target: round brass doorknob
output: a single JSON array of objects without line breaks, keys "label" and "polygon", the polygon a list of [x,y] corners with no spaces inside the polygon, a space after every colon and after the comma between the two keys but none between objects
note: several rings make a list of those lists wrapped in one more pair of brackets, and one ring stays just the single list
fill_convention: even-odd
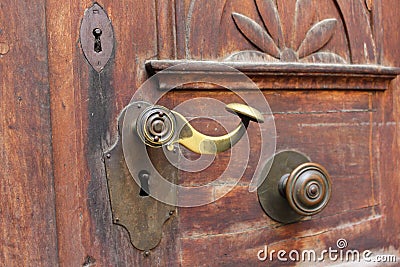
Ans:
[{"label": "round brass doorknob", "polygon": [[279,187],[281,195],[286,198],[291,208],[300,215],[307,216],[313,215],[319,213],[327,204],[331,195],[331,183],[329,175],[325,169],[320,165],[315,163],[309,162],[300,165],[289,174],[282,176],[280,182]]},{"label": "round brass doorknob", "polygon": [[316,163],[310,162],[309,158],[300,153],[293,151],[284,151],[275,155],[274,159],[270,160],[266,166],[271,167],[269,172],[266,176],[264,181],[258,189],[258,195],[261,205],[266,213],[273,219],[280,222],[289,223],[297,221],[306,216],[314,215],[322,211],[328,203],[331,196],[332,189],[330,176],[324,167]]}]

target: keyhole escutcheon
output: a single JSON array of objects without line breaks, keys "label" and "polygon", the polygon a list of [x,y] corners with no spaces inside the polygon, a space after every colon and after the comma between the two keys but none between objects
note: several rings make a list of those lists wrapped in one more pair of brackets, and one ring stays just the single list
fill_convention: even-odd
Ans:
[{"label": "keyhole escutcheon", "polygon": [[93,29],[93,34],[95,38],[94,46],[94,50],[97,54],[98,53],[102,52],[102,49],[100,37],[102,34],[102,30],[100,28],[97,28]]}]

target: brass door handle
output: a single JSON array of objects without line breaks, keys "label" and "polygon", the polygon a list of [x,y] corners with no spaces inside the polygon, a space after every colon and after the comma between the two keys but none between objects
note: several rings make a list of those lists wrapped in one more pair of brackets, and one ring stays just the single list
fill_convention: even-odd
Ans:
[{"label": "brass door handle", "polygon": [[265,212],[274,220],[285,223],[289,223],[297,221],[306,216],[314,215],[322,211],[328,203],[331,196],[331,180],[329,175],[325,168],[318,164],[311,162],[307,157],[300,153],[293,151],[284,151],[275,155],[272,163],[266,163],[272,165],[270,171],[267,175],[263,183],[258,189],[258,196],[261,204]]},{"label": "brass door handle", "polygon": [[187,187],[179,185],[177,181],[179,165],[182,153],[178,153],[174,146],[178,143],[197,153],[206,154],[212,154],[224,151],[230,148],[242,138],[250,121],[263,122],[263,115],[257,110],[242,104],[230,104],[226,106],[227,110],[236,114],[242,119],[239,126],[231,132],[223,136],[213,137],[202,134],[195,129],[182,114],[159,105],[153,105],[144,101],[132,101],[121,113],[118,119],[119,138],[117,142],[105,155],[106,170],[108,179],[110,195],[113,211],[114,222],[125,227],[129,231],[132,244],[139,249],[148,251],[159,244],[162,234],[162,227],[165,221],[174,214],[175,206],[185,206],[187,202],[183,196],[197,187]]},{"label": "brass door handle", "polygon": [[242,120],[237,127],[230,133],[216,137],[203,134],[195,129],[184,116],[177,112],[168,109],[162,106],[150,106],[140,114],[136,124],[137,133],[143,142],[148,145],[154,147],[160,147],[164,145],[171,148],[174,143],[179,143],[195,153],[202,154],[214,154],[228,150],[240,140],[246,131],[250,121],[254,121],[260,123],[264,122],[262,114],[256,109],[246,105],[237,103],[226,104],[226,110],[239,116]]}]

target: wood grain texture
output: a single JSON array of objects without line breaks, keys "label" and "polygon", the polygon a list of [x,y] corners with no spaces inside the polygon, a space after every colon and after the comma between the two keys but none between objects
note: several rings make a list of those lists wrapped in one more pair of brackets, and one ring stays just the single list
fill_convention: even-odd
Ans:
[{"label": "wood grain texture", "polygon": [[156,4],[157,12],[156,16],[157,26],[157,38],[158,54],[157,58],[164,58],[166,59],[177,58],[176,46],[176,35],[175,8],[174,1],[164,0],[156,0]]},{"label": "wood grain texture", "polygon": [[273,39],[277,45],[278,47],[282,47],[284,43],[283,35],[281,25],[279,14],[276,6],[272,0],[256,0],[257,9],[260,14],[263,21],[264,25]]},{"label": "wood grain texture", "polygon": [[53,176],[52,161],[50,110],[46,35],[45,14],[45,1],[36,1],[34,5],[28,5],[23,1],[16,1],[11,4],[5,3],[0,3],[0,43],[7,44],[7,49],[2,50],[0,58],[0,187],[0,264],[4,266],[56,266],[58,261]]},{"label": "wood grain texture", "polygon": [[312,53],[317,51],[325,45],[332,37],[336,28],[337,23],[337,19],[326,19],[319,22],[311,27],[300,46],[298,52],[300,59],[305,56],[313,54]]},{"label": "wood grain texture", "polygon": [[[294,54],[310,29],[315,24],[326,19],[333,18],[338,21],[335,33],[326,45],[318,43],[320,51],[334,53],[343,58],[345,62],[351,62],[351,53],[348,41],[351,37],[346,30],[346,21],[342,20],[341,12],[335,2],[331,0],[314,1],[311,5],[309,1],[276,1],[262,1],[248,0],[220,1],[214,4],[209,3],[203,4],[198,1],[192,1],[186,0],[186,4],[193,7],[196,12],[191,12],[189,17],[189,10],[183,10],[176,13],[185,26],[186,35],[184,40],[177,34],[178,42],[186,42],[186,53],[188,59],[220,59],[239,51],[258,50],[263,43],[256,33],[262,34],[262,30],[267,31],[272,35],[277,35],[280,29],[284,40],[274,39],[281,52],[280,60],[291,61],[299,60]],[[236,12],[255,22],[258,26],[243,28],[243,24],[250,25],[242,23],[242,28],[238,28],[232,17]],[[271,12],[269,19],[263,19],[267,12]],[[275,49],[268,49],[267,52],[271,52],[276,55]],[[272,11],[271,6],[276,6],[277,13]],[[356,32],[355,28],[351,28],[350,33]],[[204,17],[210,18],[204,21]],[[330,60],[329,56],[324,60]]]},{"label": "wood grain texture", "polygon": [[[380,236],[377,230],[381,228],[380,221],[380,217],[372,215],[370,209],[354,211],[352,213],[365,218],[360,222],[358,218],[348,221],[346,219],[350,214],[337,214],[331,217],[298,223],[283,227],[275,227],[271,229],[264,227],[252,227],[248,224],[242,225],[241,231],[226,234],[212,235],[202,235],[194,237],[184,237],[182,244],[183,251],[182,264],[185,266],[242,266],[246,265],[257,266],[282,266],[283,263],[277,260],[261,262],[257,258],[257,252],[262,249],[267,245],[270,251],[284,249],[288,251],[295,249],[301,251],[307,249],[314,249],[319,252],[329,247],[336,248],[336,240],[341,237],[346,237],[351,245],[363,250],[375,245],[381,245]],[[369,233],[368,241],[364,239],[364,233]],[[344,225],[338,230],[332,230],[340,225]],[[196,251],[196,257],[191,256],[192,251]],[[329,263],[324,262],[325,266]],[[293,266],[294,262],[289,264]]]},{"label": "wood grain texture", "polygon": [[268,33],[261,26],[251,19],[239,13],[233,12],[232,16],[236,24],[242,33],[257,47],[262,51],[276,58],[280,58],[280,52],[277,46],[274,41]]},{"label": "wood grain texture", "polygon": [[296,2],[296,4],[294,21],[294,25],[304,25],[304,27],[299,27],[295,30],[293,34],[291,47],[292,47],[297,51],[300,45],[304,39],[306,35],[307,31],[307,27],[309,30],[313,24],[316,11],[312,6],[314,4],[312,0],[300,0]]},{"label": "wood grain texture", "polygon": [[[83,265],[86,255],[95,260],[97,255],[85,253],[83,244],[85,230],[82,230],[84,223],[87,219],[87,206],[82,204],[85,188],[83,188],[86,179],[82,179],[89,176],[84,165],[85,159],[83,153],[84,133],[80,126],[82,123],[79,116],[84,110],[86,104],[83,100],[82,91],[79,81],[74,80],[76,73],[81,71],[73,54],[77,52],[76,42],[78,31],[80,25],[72,18],[74,3],[65,3],[48,1],[46,6],[47,10],[47,21],[49,52],[50,82],[53,137],[53,149],[57,215],[57,232],[59,239],[59,262],[61,266],[69,263]],[[80,78],[87,80],[87,72],[81,72]]]},{"label": "wood grain texture", "polygon": [[[200,78],[208,81],[212,76],[214,80],[229,85],[230,89],[245,90],[252,90],[257,89],[264,90],[268,89],[279,90],[329,90],[386,90],[391,82],[400,72],[400,68],[378,66],[378,65],[320,64],[268,62],[252,62],[248,56],[242,56],[248,61],[236,61],[237,57],[232,57],[228,60],[222,62],[212,61],[159,60],[152,60],[146,61],[146,68],[151,75],[165,70],[158,75],[159,86],[160,90],[168,90],[172,88],[178,89],[221,90],[219,86],[212,83],[187,83],[181,86],[175,87],[177,79],[185,74],[187,81],[191,79],[196,80]],[[238,73],[243,73],[253,80],[257,87],[251,85],[242,79],[243,77]],[[229,67],[221,68],[222,64]],[[232,72],[230,68],[237,70]],[[243,55],[248,52],[241,52]],[[312,56],[318,55],[318,52]],[[167,69],[176,66],[172,69]]]},{"label": "wood grain texture", "polygon": [[[398,77],[392,84],[392,89],[386,94],[382,96],[376,96],[376,100],[377,104],[385,107],[376,119],[381,126],[377,132],[385,141],[375,144],[380,153],[378,169],[381,179],[380,198],[382,199],[385,218],[383,225],[385,231],[384,235],[386,240],[385,249],[393,248],[400,251],[400,238],[398,234],[400,231],[399,219],[400,221],[400,204],[398,200],[400,189],[398,166],[399,166],[400,140],[399,128],[400,108],[400,95],[398,90],[400,87],[400,81]],[[398,48],[398,42],[400,39],[400,33],[394,29],[400,27],[400,21],[394,17],[400,12],[400,6],[396,5],[397,1],[382,1],[382,25],[384,38],[382,44],[383,53],[382,60],[383,64],[400,65],[400,51]],[[397,232],[397,236],[392,234]]]},{"label": "wood grain texture", "polygon": [[[277,150],[292,149],[305,153],[314,161],[327,167],[332,177],[333,185],[332,199],[325,210],[308,222],[284,226],[269,219],[263,212],[259,204],[255,193],[249,193],[247,187],[256,165],[257,155],[250,155],[249,168],[243,175],[239,185],[226,196],[214,203],[200,207],[180,210],[180,235],[182,239],[183,265],[209,266],[213,263],[232,265],[252,264],[256,263],[256,252],[263,247],[263,241],[266,245],[284,242],[287,247],[311,249],[314,241],[321,237],[317,234],[313,234],[306,243],[297,243],[294,239],[307,240],[306,236],[312,232],[319,233],[330,232],[328,240],[320,241],[319,247],[329,246],[329,242],[334,243],[343,234],[341,225],[351,225],[360,223],[363,234],[345,236],[360,246],[371,246],[358,238],[374,230],[369,229],[372,220],[379,224],[380,216],[380,203],[376,196],[375,188],[380,181],[370,167],[371,161],[375,164],[376,160],[370,158],[371,127],[376,127],[371,120],[371,116],[375,116],[376,108],[371,102],[370,93],[320,92],[264,92],[275,115],[275,121],[277,129]],[[220,174],[230,157],[222,154],[217,157],[217,161],[204,172],[197,174],[181,172],[182,183],[194,185],[205,184]],[[195,96],[202,97],[206,96],[229,102],[235,101],[235,94],[222,92],[214,93],[198,91]],[[254,127],[249,129],[251,144],[256,148],[260,146]],[[178,103],[190,98],[193,92],[181,91],[176,93]],[[215,129],[210,123],[197,121],[198,129]],[[190,257],[195,247],[199,247],[197,257]],[[285,236],[279,236],[278,227]],[[357,186],[348,186],[356,181]],[[218,131],[213,133],[218,135],[223,133]],[[218,191],[223,188],[214,188]],[[316,226],[321,225],[324,229]]]},{"label": "wood grain texture", "polygon": [[281,25],[284,37],[285,42],[284,46],[290,48],[292,47],[293,37],[294,32],[296,32],[298,28],[306,26],[302,22],[299,26],[299,24],[294,24],[295,22],[295,13],[297,5],[298,0],[288,0],[284,1],[275,1],[277,8],[278,12],[279,12],[282,19],[281,20]]},{"label": "wood grain texture", "polygon": [[[355,64],[364,63],[375,63],[376,59],[375,55],[376,51],[375,45],[366,9],[363,1],[356,1],[336,0],[336,2],[339,7],[341,14],[344,18],[346,30],[348,33],[348,40],[351,52],[351,62]],[[354,16],[355,13],[358,16]]]},{"label": "wood grain texture", "polygon": [[[110,61],[99,75],[85,60],[79,44],[80,22],[85,10],[92,5],[92,1],[66,1],[46,0],[37,2],[27,13],[24,3],[0,4],[0,44],[9,46],[0,54],[0,114],[1,192],[0,241],[2,245],[0,259],[5,265],[42,266],[264,266],[270,263],[257,261],[257,252],[266,245],[273,249],[325,249],[335,246],[337,239],[346,238],[352,248],[396,253],[400,251],[399,175],[398,168],[400,155],[399,118],[400,109],[399,78],[392,82],[387,90],[378,92],[364,89],[386,89],[390,83],[364,70],[357,81],[332,76],[332,72],[306,66],[296,72],[288,65],[279,69],[268,66],[271,80],[265,79],[266,69],[247,65],[247,71],[263,90],[275,117],[278,150],[294,149],[304,153],[327,168],[333,179],[333,195],[331,201],[322,213],[295,224],[283,225],[273,221],[263,212],[255,193],[248,192],[248,186],[257,163],[259,143],[257,127],[249,125],[252,155],[237,187],[224,197],[211,204],[194,208],[180,208],[164,226],[162,242],[146,257],[131,245],[127,231],[118,225],[113,225],[103,154],[117,140],[117,115],[129,102],[135,91],[149,77],[144,63],[151,59],[182,59],[221,60],[238,51],[255,50],[254,45],[241,35],[232,18],[232,12],[242,13],[264,27],[262,12],[254,0],[208,1],[183,0],[123,1],[104,0],[99,2],[111,19],[116,41]],[[362,1],[328,0],[278,1],[277,9],[283,37],[272,28],[270,33],[279,44],[297,50],[312,25],[327,18],[337,18],[336,32],[320,51],[336,53],[349,63],[381,63],[387,66],[400,66],[398,0],[373,0],[369,11]],[[222,89],[204,90],[200,85],[168,93],[161,103],[170,108],[195,97],[211,97],[227,103],[237,101],[238,97]],[[180,184],[197,185],[209,182],[226,166],[230,156],[229,152],[218,155],[215,165],[198,174],[180,172]],[[199,119],[193,123],[202,132],[218,135],[225,132],[219,124]],[[203,194],[184,196],[201,198],[210,191],[218,195],[229,184],[206,187]],[[285,71],[300,76],[308,75],[308,79],[292,77],[286,80],[278,74]],[[221,119],[231,120],[227,114],[216,114]],[[329,79],[331,87],[323,87],[325,79]],[[313,6],[313,10],[306,14],[303,8]],[[197,105],[195,109],[207,109],[207,106]],[[352,90],[327,90],[347,87]],[[229,125],[233,127],[238,122],[232,120]],[[274,86],[285,90],[270,90]],[[197,157],[187,152],[187,157]],[[275,261],[272,266],[281,265]]]},{"label": "wood grain texture", "polygon": [[[328,166],[333,180],[333,198],[325,211],[311,219],[309,229],[306,222],[284,226],[272,221],[262,212],[255,195],[246,191],[250,173],[246,172],[242,178],[241,184],[223,198],[212,204],[198,208],[180,209],[180,227],[183,255],[182,261],[183,265],[210,266],[215,262],[224,265],[262,264],[255,259],[257,251],[267,245],[271,248],[293,248],[297,249],[326,248],[333,245],[338,238],[344,237],[355,247],[361,249],[380,249],[397,243],[382,240],[382,233],[386,231],[382,226],[383,221],[380,182],[382,169],[377,170],[376,165],[380,163],[382,153],[378,145],[386,142],[386,135],[376,135],[382,128],[393,127],[393,120],[385,123],[376,118],[387,109],[380,103],[375,102],[375,96],[382,100],[382,94],[371,93],[339,92],[264,92],[274,112],[278,135],[278,149],[293,149],[304,152],[314,160]],[[225,165],[226,156],[218,157],[217,166],[208,170],[210,175],[195,175],[182,173],[182,180],[191,180],[193,184],[203,184],[208,181],[203,178],[218,174]],[[223,93],[197,92],[196,97],[209,96],[228,102],[234,100],[233,94]],[[176,94],[182,98],[177,102],[190,98],[193,92],[181,91]],[[207,129],[211,123],[198,123],[198,129]],[[251,158],[248,166],[255,166]],[[196,257],[191,256],[196,247]],[[280,229],[286,236],[279,236]],[[257,138],[251,138],[252,142],[257,142]]]},{"label": "wood grain texture", "polygon": [[[278,149],[294,149],[304,152],[314,160],[327,167],[333,177],[334,191],[332,201],[324,212],[302,223],[283,226],[272,221],[262,212],[255,195],[249,194],[246,187],[252,172],[248,170],[243,176],[239,186],[223,198],[207,206],[180,210],[180,233],[182,253],[182,264],[186,266],[207,266],[220,265],[230,266],[255,265],[265,266],[266,262],[262,263],[256,261],[256,252],[267,244],[271,249],[290,248],[298,249],[325,248],[335,245],[337,238],[346,238],[353,248],[399,253],[398,237],[392,234],[399,232],[395,221],[400,219],[393,208],[397,208],[398,186],[397,161],[393,162],[399,152],[397,133],[398,129],[397,114],[398,97],[395,89],[399,84],[396,78],[386,92],[356,92],[352,90],[347,92],[334,90],[329,92],[303,91],[264,92],[275,114],[278,136]],[[349,44],[342,46],[335,42],[330,48],[343,55],[346,46],[349,51],[349,62],[358,63],[380,62],[378,56],[384,54],[382,63],[388,66],[399,66],[396,45],[398,34],[393,34],[391,28],[398,27],[393,14],[399,10],[387,11],[394,2],[383,3],[382,10],[376,9],[370,14],[375,25],[386,25],[385,32],[374,27],[372,32],[366,8],[362,7],[362,1],[337,1],[334,5],[344,9],[344,19],[339,26],[341,32],[345,32]],[[229,92],[219,91],[217,87],[202,91],[203,85],[195,86],[189,85],[174,92],[175,104],[182,102],[194,96],[217,98],[227,103],[235,99]],[[219,174],[226,164],[229,155],[219,155],[216,164],[197,176],[181,172],[181,183],[196,185],[210,182],[210,176]],[[193,23],[198,15],[194,13],[191,18],[190,36],[189,47],[195,57],[202,58],[197,52],[207,53],[208,45],[204,44],[205,32]],[[241,40],[231,38],[235,34],[223,22],[220,32],[228,33],[223,41],[232,40],[233,44],[225,45],[220,55],[227,55],[235,45],[243,50],[249,49]],[[257,21],[252,4],[239,4],[231,2],[225,9],[227,13],[236,6],[237,11]],[[322,1],[314,20],[319,21],[326,18],[333,1]],[[197,121],[197,127],[204,130],[218,128],[215,124],[205,121]],[[302,83],[303,89],[320,88],[313,79]],[[290,23],[290,16],[280,16],[284,23]],[[375,53],[375,43],[381,42],[380,47]],[[377,21],[380,15],[376,12],[383,12],[382,21]],[[278,1],[282,5],[290,4],[289,1]],[[249,138],[257,144],[255,135]],[[282,263],[276,262],[271,265],[276,267]],[[381,41],[375,36],[385,36]],[[283,87],[291,84],[289,79]],[[385,46],[390,47],[386,55]],[[349,85],[349,79],[342,83]],[[220,9],[215,9],[216,17]],[[332,84],[341,82],[337,79]],[[223,134],[217,131],[213,134]],[[249,166],[254,166],[251,160]],[[377,80],[373,79],[368,84]]]},{"label": "wood grain texture", "polygon": [[92,5],[92,1],[74,1],[66,3],[55,1],[47,1],[47,21],[49,52],[52,122],[53,130],[54,163],[57,212],[57,227],[59,239],[59,264],[66,266],[75,266],[95,264],[99,266],[153,266],[163,263],[173,263],[177,261],[177,252],[178,247],[175,243],[176,220],[170,220],[164,227],[164,237],[159,245],[148,257],[144,257],[142,252],[135,249],[129,241],[128,233],[122,227],[113,224],[102,152],[112,146],[117,136],[117,117],[122,108],[128,104],[135,91],[145,79],[144,60],[156,57],[158,50],[155,18],[156,14],[155,2],[105,1],[98,2],[106,11],[112,23],[116,40],[114,53],[103,71],[99,74],[89,65],[81,51],[79,40],[80,22],[85,10]]}]

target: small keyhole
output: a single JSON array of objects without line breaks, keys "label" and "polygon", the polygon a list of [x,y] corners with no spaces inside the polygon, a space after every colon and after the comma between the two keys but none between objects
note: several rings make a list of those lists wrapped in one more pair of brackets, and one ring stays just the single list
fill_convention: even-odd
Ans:
[{"label": "small keyhole", "polygon": [[147,172],[143,171],[139,173],[140,186],[141,186],[139,194],[141,197],[145,197],[149,196],[150,193],[149,188],[149,180],[150,176]]},{"label": "small keyhole", "polygon": [[100,37],[102,34],[102,30],[98,28],[96,28],[93,30],[93,34],[95,38],[94,46],[94,50],[96,53],[100,53],[102,50],[101,42]]}]

